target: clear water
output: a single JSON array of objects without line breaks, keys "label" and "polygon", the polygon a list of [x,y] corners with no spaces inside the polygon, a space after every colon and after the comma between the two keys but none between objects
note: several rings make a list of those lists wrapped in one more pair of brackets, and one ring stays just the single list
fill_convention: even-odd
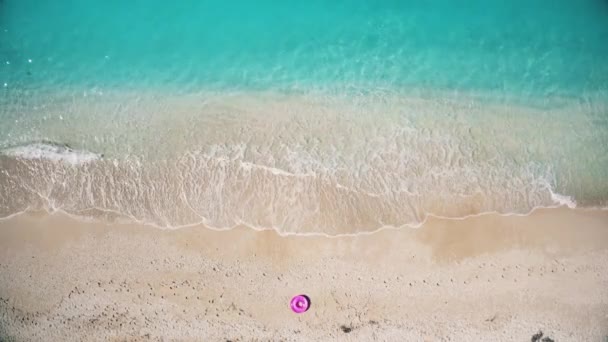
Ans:
[{"label": "clear water", "polygon": [[82,216],[115,216],[171,227],[203,222],[213,227],[226,228],[241,224],[259,228],[273,228],[285,233],[348,233],[421,223],[428,214],[456,217],[488,211],[525,213],[535,207],[559,205],[606,206],[608,194],[608,2],[599,0],[471,1],[461,4],[446,0],[424,1],[194,1],[0,0],[0,147],[4,149],[0,167],[0,213],[4,216],[28,209],[58,209]]},{"label": "clear water", "polygon": [[470,1],[461,5],[448,0],[421,1],[339,1],[315,0],[303,2],[291,1],[207,1],[185,0],[175,4],[161,0],[109,1],[76,0],[70,1],[4,0],[2,6],[2,59],[12,63],[3,65],[1,79],[14,87],[24,88],[49,87],[134,87],[171,87],[184,91],[204,88],[305,90],[310,88],[349,87],[365,90],[376,87],[422,88],[506,93],[524,96],[578,96],[582,93],[605,91],[608,68],[605,58],[608,53],[608,4],[603,0]]}]

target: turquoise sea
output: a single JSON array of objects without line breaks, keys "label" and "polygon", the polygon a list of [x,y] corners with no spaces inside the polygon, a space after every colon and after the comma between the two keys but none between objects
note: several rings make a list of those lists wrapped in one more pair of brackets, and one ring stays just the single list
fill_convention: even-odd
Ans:
[{"label": "turquoise sea", "polygon": [[538,206],[608,207],[608,0],[493,0],[460,2],[444,0],[391,1],[387,0],[233,1],[87,0],[0,0],[0,217],[30,210],[60,210],[80,217],[110,220],[131,220],[171,228],[202,223],[220,230],[240,225],[289,233],[347,234],[373,231],[383,227],[417,226],[429,215],[455,218],[487,212],[526,214]]}]

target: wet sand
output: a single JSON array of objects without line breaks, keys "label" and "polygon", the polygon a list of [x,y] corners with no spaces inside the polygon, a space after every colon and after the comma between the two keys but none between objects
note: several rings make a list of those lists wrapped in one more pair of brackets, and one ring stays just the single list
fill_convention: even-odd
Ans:
[{"label": "wet sand", "polygon": [[[540,331],[554,341],[605,341],[608,335],[608,212],[564,209],[539,209],[528,216],[486,215],[459,220],[431,219],[419,229],[386,230],[356,237],[282,237],[271,231],[258,232],[244,227],[222,232],[199,227],[165,230],[132,224],[85,223],[59,214],[27,214],[0,221],[0,341],[124,341],[171,340],[200,341],[300,340],[529,341]],[[300,315],[291,312],[288,305],[291,295],[306,293],[313,303],[309,311]]]}]

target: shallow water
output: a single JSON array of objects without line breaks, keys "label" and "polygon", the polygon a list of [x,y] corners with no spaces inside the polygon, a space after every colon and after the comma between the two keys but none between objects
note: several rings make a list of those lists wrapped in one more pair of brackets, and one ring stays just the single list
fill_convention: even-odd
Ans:
[{"label": "shallow water", "polygon": [[311,1],[307,2],[183,1],[178,4],[159,1],[68,1],[3,0],[0,4],[0,143],[0,216],[33,209],[63,210],[78,216],[112,219],[121,217],[170,228],[201,222],[220,229],[242,224],[284,232],[337,234],[370,231],[387,226],[417,225],[429,214],[456,218],[484,212],[525,213],[536,207],[562,205],[589,207],[606,207],[608,196],[608,62],[608,4],[604,1],[471,1],[461,6],[449,1]]}]

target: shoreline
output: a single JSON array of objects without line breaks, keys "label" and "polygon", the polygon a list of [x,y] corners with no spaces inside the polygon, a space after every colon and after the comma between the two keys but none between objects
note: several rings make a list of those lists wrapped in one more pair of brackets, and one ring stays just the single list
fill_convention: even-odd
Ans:
[{"label": "shoreline", "polygon": [[[385,230],[370,235],[334,238],[293,236],[283,237],[272,231],[256,231],[241,226],[229,231],[215,231],[201,227],[163,230],[135,224],[109,224],[77,221],[62,214],[27,214],[0,221],[0,334],[20,340],[129,340],[138,341],[167,339],[190,340],[326,340],[330,339],[377,340],[402,339],[416,341],[447,340],[528,340],[540,330],[555,340],[602,340],[608,333],[608,211],[559,208],[540,209],[527,216],[484,215],[460,220],[429,219],[422,228]],[[301,315],[290,313],[288,299],[299,293],[308,293],[313,303],[310,311]]]},{"label": "shoreline", "polygon": [[[317,232],[305,233],[289,232],[283,232],[275,228],[263,228],[243,223],[228,227],[215,227],[207,225],[203,222],[198,222],[177,226],[160,226],[152,222],[140,221],[132,217],[128,217],[118,211],[95,209],[110,215],[115,218],[107,222],[101,218],[87,217],[69,213],[61,209],[45,210],[33,210],[27,209],[0,218],[0,223],[21,217],[55,216],[59,215],[71,220],[85,224],[96,224],[126,226],[130,225],[146,227],[163,231],[170,231],[197,228],[210,230],[216,232],[226,232],[237,229],[248,229],[257,232],[274,232],[280,237],[314,237],[331,239],[338,238],[353,238],[372,235],[385,231],[415,229],[423,228],[430,221],[461,221],[483,217],[493,216],[504,217],[528,217],[538,211],[553,210],[573,210],[581,213],[608,212],[608,207],[577,207],[575,202],[565,201],[551,206],[537,206],[525,213],[491,211],[469,214],[459,217],[451,217],[432,214],[426,214],[423,220],[418,223],[407,223],[397,226],[382,226],[372,230],[366,230],[354,233],[340,233],[333,235]],[[562,195],[556,194],[560,197],[569,197]]]}]

